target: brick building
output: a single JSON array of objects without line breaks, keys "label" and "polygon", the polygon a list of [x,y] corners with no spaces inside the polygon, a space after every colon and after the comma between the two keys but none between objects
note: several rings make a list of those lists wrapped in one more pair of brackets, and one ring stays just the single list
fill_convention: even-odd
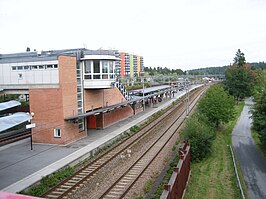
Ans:
[{"label": "brick building", "polygon": [[[2,93],[11,94],[23,94],[28,95],[30,104],[30,111],[35,113],[32,122],[37,125],[33,130],[33,141],[37,143],[66,144],[86,136],[90,133],[90,128],[104,128],[110,125],[126,118],[134,114],[135,110],[130,106],[126,106],[104,113],[86,116],[83,116],[92,111],[117,104],[127,101],[119,89],[114,86],[115,80],[115,70],[117,61],[125,62],[117,58],[113,51],[108,51],[104,50],[96,51],[85,49],[70,49],[66,50],[60,50],[36,52],[29,52],[10,54],[4,54],[0,55],[0,89]],[[120,68],[121,73],[124,73],[125,69]],[[76,119],[67,120],[72,117]]]}]

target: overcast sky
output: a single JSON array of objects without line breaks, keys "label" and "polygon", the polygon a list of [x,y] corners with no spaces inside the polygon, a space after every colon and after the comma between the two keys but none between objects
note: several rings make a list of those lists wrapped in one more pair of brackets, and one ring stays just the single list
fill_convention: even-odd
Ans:
[{"label": "overcast sky", "polygon": [[246,60],[249,62],[266,61],[266,0],[146,0],[20,0],[0,0],[0,54],[18,52],[24,52],[27,47],[38,50],[47,50],[85,47],[89,49],[116,49],[144,56],[144,66],[159,66],[171,68],[180,68],[184,70],[195,68],[227,65],[231,63],[238,48],[245,53]]}]

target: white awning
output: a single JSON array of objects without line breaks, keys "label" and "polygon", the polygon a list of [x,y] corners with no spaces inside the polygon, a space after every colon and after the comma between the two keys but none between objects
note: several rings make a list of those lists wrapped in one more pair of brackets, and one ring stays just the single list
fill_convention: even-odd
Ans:
[{"label": "white awning", "polygon": [[0,111],[1,111],[14,107],[19,106],[22,104],[20,102],[13,100],[10,101],[1,103],[0,104]]},{"label": "white awning", "polygon": [[32,119],[32,117],[29,113],[19,112],[12,115],[3,117],[0,118],[0,132],[1,132],[16,126],[25,122]]}]

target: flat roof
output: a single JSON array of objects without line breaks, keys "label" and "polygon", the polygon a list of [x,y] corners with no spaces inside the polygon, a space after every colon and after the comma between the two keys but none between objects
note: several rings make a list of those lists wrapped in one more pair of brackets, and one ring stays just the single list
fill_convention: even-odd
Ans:
[{"label": "flat roof", "polygon": [[[21,104],[20,102],[13,100],[10,101],[1,103],[0,104],[0,111],[1,111],[12,108],[18,106],[22,105]],[[1,88],[0,90],[1,92]]]},{"label": "flat roof", "polygon": [[68,49],[58,50],[40,51],[26,52],[7,54],[0,54],[0,63],[10,63],[27,62],[42,61],[46,61],[57,60],[58,55],[64,55],[77,56],[80,58],[81,55],[110,55],[115,56],[115,51],[113,50],[91,50],[83,48],[78,48],[74,49]]},{"label": "flat roof", "polygon": [[[157,91],[164,90],[172,87],[168,85],[162,85],[160,86],[156,86],[152,87],[144,88],[144,94],[151,93]],[[138,93],[142,93],[143,95],[143,89],[134,89],[136,90],[131,90],[128,92],[133,92],[134,94]]]},{"label": "flat roof", "polygon": [[32,117],[29,113],[19,112],[17,113],[13,113],[15,114],[3,117],[0,118],[0,132],[4,131],[16,126],[25,122],[32,119]]}]

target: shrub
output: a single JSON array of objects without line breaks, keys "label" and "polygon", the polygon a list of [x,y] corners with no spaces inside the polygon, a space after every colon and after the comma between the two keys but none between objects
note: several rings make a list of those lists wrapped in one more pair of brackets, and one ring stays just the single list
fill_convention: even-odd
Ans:
[{"label": "shrub", "polygon": [[181,131],[181,138],[185,140],[188,140],[191,146],[191,161],[195,161],[196,162],[200,161],[206,157],[210,154],[211,150],[212,143],[215,137],[215,134],[212,127],[211,127],[204,122],[205,121],[204,116],[197,114],[195,114],[187,120],[184,127]]}]

